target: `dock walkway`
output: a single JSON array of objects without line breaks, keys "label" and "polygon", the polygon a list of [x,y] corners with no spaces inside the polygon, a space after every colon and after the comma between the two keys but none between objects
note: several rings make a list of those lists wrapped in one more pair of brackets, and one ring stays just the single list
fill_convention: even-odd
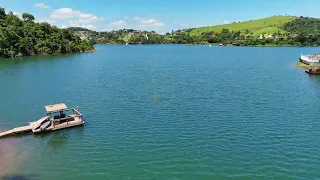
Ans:
[{"label": "dock walkway", "polygon": [[14,134],[28,132],[28,131],[32,131],[32,126],[31,124],[27,126],[18,127],[4,132],[0,133],[0,138],[6,136]]}]

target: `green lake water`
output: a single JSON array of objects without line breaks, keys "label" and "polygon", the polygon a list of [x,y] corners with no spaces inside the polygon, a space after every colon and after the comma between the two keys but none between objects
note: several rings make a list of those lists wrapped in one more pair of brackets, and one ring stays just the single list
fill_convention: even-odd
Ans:
[{"label": "green lake water", "polygon": [[308,75],[295,65],[301,53],[310,54],[319,52],[320,48],[222,47],[167,45],[131,46],[109,45],[97,45],[97,52],[51,56],[42,56],[0,61],[0,130],[10,129],[41,118],[45,113],[44,105],[64,102],[70,107],[79,106],[86,122],[85,126],[37,135],[30,134],[0,139],[0,179],[19,179],[24,180],[43,179],[47,180],[118,179],[279,179],[320,179],[320,115],[319,111],[320,93],[320,78]]}]

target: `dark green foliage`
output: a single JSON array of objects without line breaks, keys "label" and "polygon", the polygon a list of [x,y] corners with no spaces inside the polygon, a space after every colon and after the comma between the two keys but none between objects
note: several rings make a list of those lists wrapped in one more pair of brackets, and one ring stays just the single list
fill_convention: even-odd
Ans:
[{"label": "dark green foliage", "polygon": [[0,19],[4,19],[6,15],[5,10],[5,9],[0,7]]},{"label": "dark green foliage", "polygon": [[302,17],[300,17],[284,25],[283,29],[291,33],[295,33],[300,34],[298,33],[309,34],[316,34],[320,33],[320,19],[316,18]]},{"label": "dark green foliage", "polygon": [[79,27],[70,27],[66,29],[68,29],[68,30],[73,32],[76,31],[90,31],[90,30],[85,28]]},{"label": "dark green foliage", "polygon": [[24,13],[23,12],[22,17],[25,22],[33,22],[35,18],[34,17],[34,16],[28,13]]},{"label": "dark green foliage", "polygon": [[45,22],[41,23],[34,23],[34,16],[30,14],[26,13],[22,14],[23,20],[19,19],[17,16],[12,13],[5,14],[4,8],[0,8],[0,58],[14,57],[19,56],[26,56],[40,54],[49,54],[64,53],[85,51],[94,49],[92,42],[85,41],[74,35],[66,29],[60,29]]}]

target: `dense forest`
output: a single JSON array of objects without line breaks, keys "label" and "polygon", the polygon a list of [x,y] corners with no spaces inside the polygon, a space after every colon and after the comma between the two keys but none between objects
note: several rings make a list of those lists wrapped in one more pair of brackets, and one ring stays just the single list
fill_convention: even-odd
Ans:
[{"label": "dense forest", "polygon": [[291,21],[276,27],[282,31],[276,31],[272,33],[262,33],[257,36],[256,32],[246,29],[239,31],[235,31],[227,29],[223,29],[219,32],[211,31],[203,32],[196,36],[189,34],[194,29],[184,29],[170,32],[164,35],[158,34],[153,31],[145,31],[129,29],[121,29],[116,31],[104,32],[97,32],[81,28],[69,28],[69,30],[80,36],[86,35],[88,39],[95,43],[104,44],[164,44],[218,44],[240,46],[320,46],[320,19],[305,17],[298,17]]},{"label": "dense forest", "polygon": [[34,22],[35,19],[33,15],[26,13],[22,14],[22,19],[15,15],[11,12],[6,13],[4,8],[0,8],[0,58],[14,57],[23,56],[27,56],[39,54],[54,54],[74,52],[80,52],[92,50],[94,49],[93,43],[85,40],[81,40],[79,36],[74,35],[73,33],[66,29],[60,29],[45,22],[39,23]]}]

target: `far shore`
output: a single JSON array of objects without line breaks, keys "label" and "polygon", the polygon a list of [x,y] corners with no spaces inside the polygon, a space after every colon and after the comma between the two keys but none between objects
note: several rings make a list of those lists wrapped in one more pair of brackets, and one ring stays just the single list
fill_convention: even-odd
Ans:
[{"label": "far shore", "polygon": [[[304,47],[304,48],[313,47],[320,47],[320,46],[302,46],[284,45],[274,45],[270,44],[260,45],[250,45],[246,46],[242,45],[230,45],[232,44],[222,45],[224,46],[215,43],[211,43],[197,44],[184,44],[166,43],[168,44],[163,43],[160,43],[156,44],[127,44],[133,46],[144,45],[142,46],[149,45],[177,45],[194,46],[207,46],[211,45],[211,46],[228,47],[301,47],[299,48]],[[127,45],[125,44],[107,43],[105,44],[99,43],[96,45]]]}]

